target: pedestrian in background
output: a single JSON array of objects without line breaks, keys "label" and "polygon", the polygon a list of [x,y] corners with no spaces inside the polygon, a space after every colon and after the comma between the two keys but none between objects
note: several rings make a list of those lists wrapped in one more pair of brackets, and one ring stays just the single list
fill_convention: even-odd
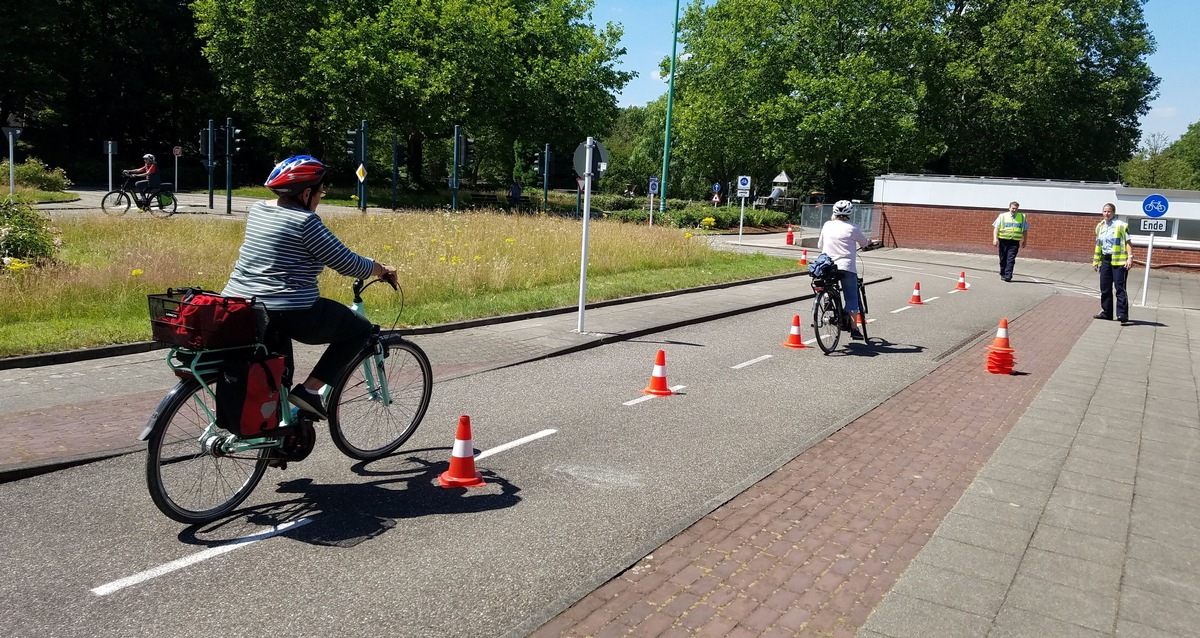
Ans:
[{"label": "pedestrian in background", "polygon": [[1014,266],[1019,249],[1025,246],[1028,233],[1028,224],[1024,214],[1019,211],[1019,202],[1011,201],[1007,211],[999,215],[993,224],[993,245],[998,247],[999,265],[999,273],[1002,280],[1009,283],[1012,279]]},{"label": "pedestrian in background", "polygon": [[1132,265],[1132,246],[1129,239],[1127,223],[1115,218],[1115,204],[1107,203],[1102,206],[1103,220],[1095,227],[1096,241],[1093,259],[1093,267],[1100,275],[1101,312],[1095,315],[1094,319],[1113,320],[1114,292],[1116,300],[1116,318],[1124,324],[1128,322],[1128,305],[1126,287],[1128,270]]}]

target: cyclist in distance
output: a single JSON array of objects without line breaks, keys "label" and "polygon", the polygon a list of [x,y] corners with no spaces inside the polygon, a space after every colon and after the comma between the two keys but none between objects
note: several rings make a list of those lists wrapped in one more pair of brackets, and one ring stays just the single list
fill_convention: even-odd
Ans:
[{"label": "cyclist in distance", "polygon": [[152,188],[156,190],[161,187],[161,177],[158,172],[158,167],[154,155],[148,153],[143,155],[144,164],[141,168],[131,169],[127,172],[132,177],[144,177],[145,179],[135,182],[135,188],[141,197],[145,198],[149,189]]},{"label": "cyclist in distance", "polygon": [[222,295],[256,298],[262,305],[269,321],[264,340],[269,349],[287,356],[284,383],[290,385],[294,366],[291,339],[307,344],[330,344],[304,382],[296,385],[289,395],[291,403],[324,419],[328,417],[318,390],[332,382],[366,345],[373,324],[344,305],[320,296],[316,279],[326,266],[345,276],[364,279],[374,276],[396,284],[396,269],[350,251],[326,226],[315,212],[326,189],[327,167],[313,156],[298,155],[279,162],[263,184],[279,196],[274,202],[258,201],[249,207],[244,242]]},{"label": "cyclist in distance", "polygon": [[849,328],[853,339],[862,340],[863,336],[857,327],[855,320],[859,312],[859,294],[856,267],[857,248],[868,246],[869,240],[857,226],[849,221],[854,208],[853,203],[847,200],[840,200],[834,204],[832,219],[824,224],[820,232],[817,244],[818,249],[834,261],[842,278],[842,288],[844,304],[844,320]]}]

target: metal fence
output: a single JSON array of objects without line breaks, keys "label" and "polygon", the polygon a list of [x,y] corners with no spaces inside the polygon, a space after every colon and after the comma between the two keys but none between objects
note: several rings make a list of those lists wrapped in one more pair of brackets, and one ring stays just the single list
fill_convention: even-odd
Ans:
[{"label": "metal fence", "polygon": [[[801,208],[800,226],[807,228],[819,228],[832,218],[832,204],[804,204]],[[859,226],[869,238],[876,238],[875,213],[873,204],[856,203],[851,218],[851,222]]]}]

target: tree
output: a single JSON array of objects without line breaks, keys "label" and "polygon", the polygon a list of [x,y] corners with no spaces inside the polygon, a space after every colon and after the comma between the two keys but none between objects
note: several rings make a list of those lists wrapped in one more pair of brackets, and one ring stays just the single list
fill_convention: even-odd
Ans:
[{"label": "tree", "polygon": [[1144,60],[1155,48],[1143,16],[1143,0],[938,0],[940,19],[934,23],[939,56],[922,70],[929,92],[923,125],[942,134],[945,147],[931,168],[952,173],[1075,179],[1112,179],[1112,168],[1133,152],[1139,136],[1138,118],[1146,113],[1159,81]]},{"label": "tree", "polygon": [[[436,180],[445,167],[424,162],[426,142],[436,140],[446,146],[456,123],[479,141],[480,161],[473,169],[496,180],[512,175],[513,142],[565,144],[565,140],[587,130],[604,130],[616,115],[615,94],[632,76],[614,68],[623,50],[616,46],[621,30],[611,25],[598,32],[585,22],[592,0],[354,0],[342,3],[307,0],[285,3],[266,3],[255,0],[199,0],[193,5],[206,53],[231,96],[273,128],[282,145],[322,152],[347,124],[366,118],[374,131],[407,140],[415,180],[425,182],[424,169]],[[446,154],[440,151],[429,154],[442,161]],[[281,49],[280,42],[296,43]]]},{"label": "tree", "polygon": [[1191,124],[1183,135],[1165,150],[1165,154],[1186,164],[1196,177],[1191,188],[1200,190],[1200,121]]},{"label": "tree", "polygon": [[133,0],[117,3],[98,0],[19,0],[0,14],[0,81],[0,120],[15,112],[25,118],[27,129],[20,142],[51,165],[65,166],[75,181],[103,180],[104,170],[101,141],[118,140],[124,158],[139,158],[144,151],[162,155],[175,144],[192,139],[203,108],[221,105],[212,92],[216,85],[201,56],[190,10],[183,1]]},{"label": "tree", "polygon": [[1172,151],[1174,146],[1168,147],[1166,135],[1161,132],[1150,135],[1136,156],[1122,163],[1120,168],[1121,180],[1131,186],[1142,188],[1185,189],[1196,189],[1200,184],[1197,180],[1197,171],[1182,158]]}]

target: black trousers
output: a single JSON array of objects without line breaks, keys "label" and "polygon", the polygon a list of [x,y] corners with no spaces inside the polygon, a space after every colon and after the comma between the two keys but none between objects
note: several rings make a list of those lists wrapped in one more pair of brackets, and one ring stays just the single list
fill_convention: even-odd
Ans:
[{"label": "black trousers", "polygon": [[1012,279],[1015,262],[1020,246],[1020,240],[1000,239],[998,241],[999,265],[999,272],[1001,276],[1006,279]]},{"label": "black trousers", "polygon": [[1099,271],[1100,279],[1101,306],[1103,314],[1113,319],[1113,303],[1114,291],[1116,300],[1116,319],[1128,319],[1128,305],[1126,287],[1128,271],[1123,265],[1115,266],[1111,263],[1111,255],[1103,255]]},{"label": "black trousers", "polygon": [[287,356],[287,363],[284,375],[284,383],[290,386],[294,369],[292,339],[309,345],[330,344],[312,371],[312,375],[327,384],[335,383],[343,371],[364,348],[373,329],[371,322],[344,305],[325,298],[319,298],[310,308],[291,310],[268,310],[269,323],[263,340],[271,351]]}]

